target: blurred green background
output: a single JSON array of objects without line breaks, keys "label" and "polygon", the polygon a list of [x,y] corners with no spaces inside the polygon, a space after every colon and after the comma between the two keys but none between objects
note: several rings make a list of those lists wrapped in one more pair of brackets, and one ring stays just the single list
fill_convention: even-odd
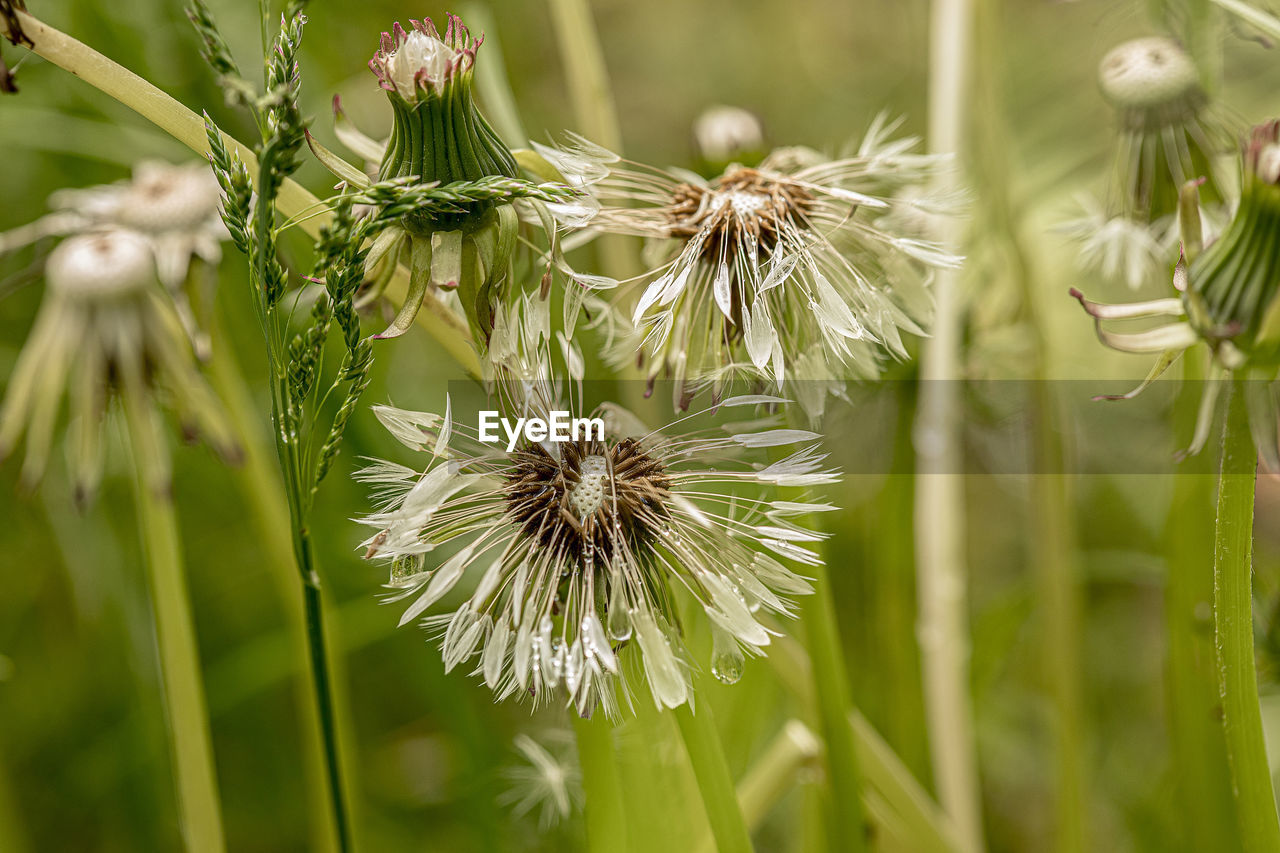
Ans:
[{"label": "blurred green background", "polygon": [[[0,852],[173,850],[179,846],[151,623],[121,441],[116,437],[104,493],[88,511],[76,511],[58,463],[35,494],[20,493],[13,459],[0,466]],[[979,2],[980,97],[975,101],[973,264],[965,280],[974,304],[965,370],[974,377],[1024,378],[1028,294],[1043,325],[1046,377],[1102,381],[1143,376],[1148,360],[1103,350],[1067,287],[1119,300],[1124,291],[1074,274],[1070,248],[1053,230],[1079,193],[1101,188],[1110,162],[1113,121],[1094,84],[1097,59],[1122,38],[1158,32],[1142,2]],[[322,489],[314,526],[331,613],[357,833],[363,850],[569,850],[582,846],[581,814],[547,830],[506,804],[504,770],[521,762],[511,740],[521,732],[552,742],[571,723],[566,711],[493,704],[488,689],[459,671],[448,676],[418,630],[394,628],[400,612],[376,601],[384,570],[359,560],[360,529],[348,520],[369,508],[365,492],[346,476],[364,455],[403,458],[366,408],[352,420],[338,469]],[[858,136],[878,110],[904,115],[907,132],[924,132],[929,6],[920,0],[705,0],[593,0],[630,158],[660,164],[689,164],[694,116],[715,102],[745,106],[763,118],[771,144],[801,143],[832,150]],[[1071,478],[1071,550],[1083,604],[1079,651],[1090,850],[1186,850],[1189,837],[1174,799],[1167,721],[1163,596],[1167,548],[1164,528],[1174,477],[1085,465],[1088,474]],[[285,631],[279,592],[231,473],[200,447],[175,449],[175,484],[205,674],[229,844],[233,851],[292,851],[310,846],[302,753],[296,734],[297,647]],[[1027,507],[1033,481],[992,432],[1022,415],[971,399],[970,471],[966,480],[971,581],[972,677],[989,848],[996,851],[1046,850],[1052,838],[1052,720],[1040,654],[1048,604],[1037,594],[1038,540]],[[872,410],[837,409],[827,427],[833,435],[880,436],[868,452],[887,454],[881,465],[854,458],[857,441],[836,451],[858,472],[828,495],[844,509],[823,519],[835,534],[827,551],[856,702],[926,786],[930,785],[915,641],[910,430],[913,390],[904,384]],[[30,56],[19,69],[20,95],[0,97],[0,231],[37,218],[55,189],[121,180],[137,157],[190,160],[183,146],[64,71]],[[254,135],[245,119],[225,107],[177,0],[30,2],[32,12],[129,67],[244,140]],[[442,14],[445,9],[369,0],[356,4],[312,3],[302,52],[303,102],[319,137],[332,145],[328,102],[338,92],[356,123],[377,136],[389,118],[366,62],[392,20]],[[542,141],[574,127],[547,7],[536,1],[491,3],[489,10],[527,130]],[[766,661],[752,660],[741,683],[698,698],[714,706],[735,774],[745,771],[784,720],[797,713]],[[621,758],[654,849],[686,850],[691,830],[661,817],[689,780],[677,764],[678,741],[626,740]],[[418,330],[379,352],[367,402],[433,409],[461,371]],[[1259,478],[1256,564],[1265,714],[1274,719],[1277,660],[1270,617],[1280,597],[1280,482]],[[1228,29],[1223,100],[1243,125],[1278,113],[1276,52]],[[263,426],[268,412],[260,342],[239,257],[228,246],[218,300],[231,345],[255,388]],[[0,261],[0,378],[9,376],[42,294],[29,252]],[[756,834],[761,850],[808,850],[811,801],[804,776]],[[209,3],[247,74],[260,52],[257,4],[226,0]],[[1127,404],[1119,427],[1164,451],[1187,439],[1171,432],[1168,394]],[[1103,459],[1117,435],[1070,413],[1060,424],[1071,460]],[[321,194],[332,180],[312,161],[298,179]],[[1074,414],[1091,387],[1063,384]],[[1188,542],[1209,569],[1209,540]]]}]

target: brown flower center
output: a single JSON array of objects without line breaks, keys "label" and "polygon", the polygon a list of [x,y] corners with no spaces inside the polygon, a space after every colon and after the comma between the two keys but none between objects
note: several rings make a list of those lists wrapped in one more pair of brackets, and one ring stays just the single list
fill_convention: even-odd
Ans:
[{"label": "brown flower center", "polygon": [[689,239],[706,229],[708,234],[701,248],[701,255],[714,261],[731,257],[746,244],[755,244],[763,258],[776,246],[786,222],[805,219],[814,197],[803,187],[795,183],[770,177],[755,169],[741,168],[724,175],[711,188],[682,183],[675,188],[668,212],[670,236]]},{"label": "brown flower center", "polygon": [[611,554],[621,539],[632,549],[652,541],[661,519],[665,517],[670,482],[661,463],[645,452],[635,439],[626,439],[611,447],[595,440],[561,444],[561,457],[558,461],[540,445],[530,444],[514,453],[515,469],[506,482],[507,515],[521,525],[524,533],[552,551],[561,550],[576,560],[589,550]]}]

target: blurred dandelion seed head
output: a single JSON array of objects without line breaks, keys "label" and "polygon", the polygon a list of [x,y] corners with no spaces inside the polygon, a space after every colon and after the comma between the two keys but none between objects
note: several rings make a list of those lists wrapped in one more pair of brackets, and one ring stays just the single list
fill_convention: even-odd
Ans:
[{"label": "blurred dandelion seed head", "polygon": [[1127,121],[1141,121],[1144,125],[1165,124],[1191,117],[1206,101],[1197,69],[1189,54],[1176,40],[1165,37],[1147,37],[1124,42],[1106,54],[1099,65],[1099,84],[1104,97],[1115,107],[1123,112]]},{"label": "blurred dandelion seed head", "polygon": [[111,231],[88,234],[68,239],[58,246],[49,257],[45,269],[46,283],[50,291],[73,299],[100,300],[133,294],[154,286],[156,274],[154,259],[147,243],[142,237],[128,231]]},{"label": "blurred dandelion seed head", "polygon": [[[47,294],[10,380],[0,415],[0,456],[26,432],[28,447],[22,476],[32,484],[43,474],[63,395],[68,396],[71,418],[68,451],[77,493],[84,501],[95,491],[102,469],[101,425],[110,399],[118,397],[135,410],[158,407],[160,400],[178,415],[188,435],[201,434],[225,459],[239,458],[238,444],[217,400],[196,369],[194,353],[169,296],[158,286],[150,241],[136,233],[117,229],[70,236],[51,253],[46,266]],[[157,455],[164,453],[164,442],[151,418],[130,424],[147,432],[143,439]],[[157,468],[167,477],[167,466],[160,462]]]},{"label": "blurred dandelion seed head", "polygon": [[764,130],[760,119],[750,111],[739,107],[724,105],[716,105],[706,109],[696,119],[693,126],[694,138],[699,154],[704,161],[721,169],[730,163],[756,159],[764,153]]},{"label": "blurred dandelion seed head", "polygon": [[134,166],[132,179],[116,184],[61,191],[50,197],[53,206],[72,215],[76,220],[73,230],[80,231],[109,227],[135,231],[146,239],[155,255],[157,271],[162,282],[171,290],[178,290],[186,278],[192,259],[196,257],[214,266],[221,260],[221,243],[229,238],[219,213],[220,189],[207,164],[197,163],[175,165],[157,161],[142,161]]}]

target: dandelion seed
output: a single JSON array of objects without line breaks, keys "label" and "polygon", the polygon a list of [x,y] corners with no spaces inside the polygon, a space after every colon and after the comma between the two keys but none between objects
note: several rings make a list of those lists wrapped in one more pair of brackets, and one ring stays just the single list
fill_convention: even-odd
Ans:
[{"label": "dandelion seed", "polygon": [[581,778],[571,740],[561,737],[553,745],[554,753],[529,736],[521,734],[515,737],[513,743],[524,762],[504,768],[503,774],[512,785],[502,796],[503,801],[512,805],[517,816],[527,814],[537,809],[539,813],[539,825],[544,830],[569,817],[584,801]]}]

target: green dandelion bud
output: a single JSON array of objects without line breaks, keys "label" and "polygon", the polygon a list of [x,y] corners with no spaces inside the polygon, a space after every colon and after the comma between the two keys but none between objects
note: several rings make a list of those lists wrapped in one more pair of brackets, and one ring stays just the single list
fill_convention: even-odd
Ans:
[{"label": "green dandelion bud", "polygon": [[[381,47],[369,63],[393,108],[393,127],[380,160],[378,180],[446,186],[492,178],[518,179],[520,172],[512,155],[477,108],[472,93],[475,59],[483,38],[474,39],[458,17],[451,15],[443,37],[429,19],[409,21],[413,29],[407,32],[398,24],[382,36]],[[405,246],[411,272],[409,293],[397,317],[380,338],[397,337],[409,328],[429,288],[456,290],[476,340],[485,345],[493,328],[493,305],[507,278],[519,220],[508,200],[473,200],[447,209],[413,209],[402,216],[404,237],[383,254],[394,259]]]},{"label": "green dandelion bud", "polygon": [[1273,362],[1280,353],[1280,303],[1276,298],[1280,285],[1280,121],[1273,121],[1255,128],[1245,149],[1242,193],[1238,212],[1221,238],[1206,249],[1189,267],[1189,288],[1184,297],[1191,322],[1203,338],[1220,346],[1228,344],[1239,353],[1226,352],[1229,361]]},{"label": "green dandelion bud", "polygon": [[[401,179],[446,185],[458,181],[475,181],[488,176],[518,177],[519,171],[511,154],[476,107],[471,90],[477,52],[483,39],[473,39],[457,16],[451,16],[443,38],[429,19],[410,21],[413,31],[407,32],[396,22],[391,33],[383,33],[381,47],[369,63],[393,107],[393,127],[379,170],[379,180]],[[460,223],[469,216],[465,213],[419,217],[409,214],[404,221],[411,232],[428,233]]]}]

